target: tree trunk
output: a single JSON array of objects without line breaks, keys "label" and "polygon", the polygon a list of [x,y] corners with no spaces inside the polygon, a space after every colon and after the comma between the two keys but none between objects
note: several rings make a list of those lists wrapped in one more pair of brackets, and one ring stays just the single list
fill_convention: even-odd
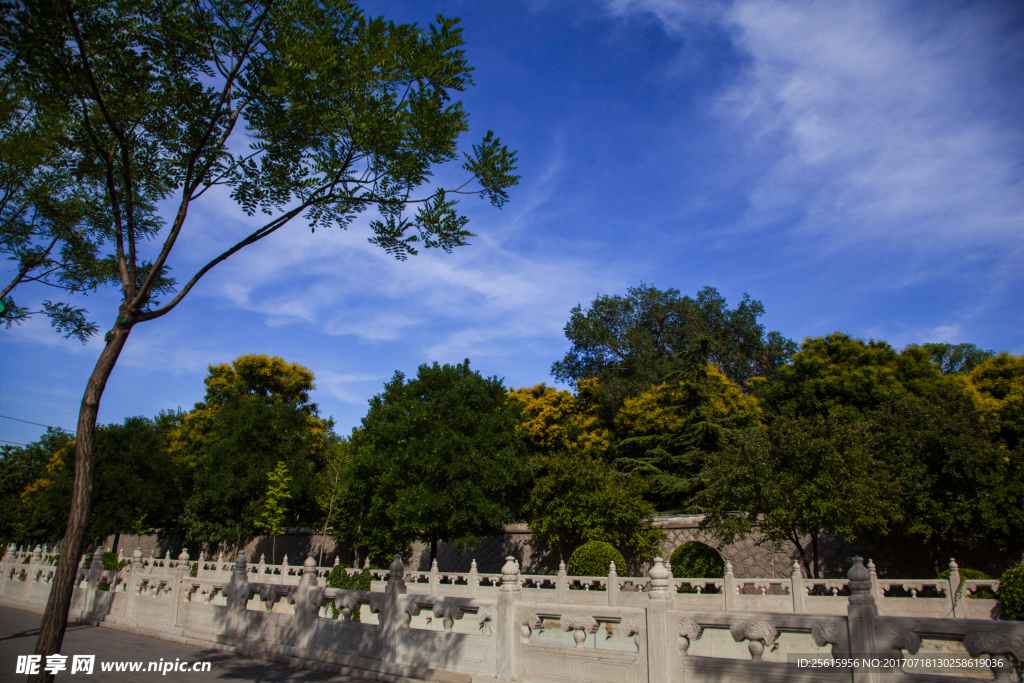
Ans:
[{"label": "tree trunk", "polygon": [[116,554],[118,550],[120,536],[120,532],[115,533],[111,551]]},{"label": "tree trunk", "polygon": [[[68,614],[78,567],[90,518],[95,472],[99,460],[96,445],[96,423],[100,401],[107,381],[125,344],[131,329],[128,325],[115,325],[88,381],[81,405],[76,434],[75,469],[69,519],[62,541],[62,549],[52,583],[49,596],[42,618],[35,654],[45,656],[59,653],[68,620]],[[40,668],[40,673],[29,677],[29,683],[50,683],[54,677]]]},{"label": "tree trunk", "polygon": [[795,530],[791,532],[790,539],[794,544],[800,556],[804,569],[804,571],[808,578],[815,578],[811,570],[811,565],[803,548],[800,536]]},{"label": "tree trunk", "polygon": [[812,546],[814,565],[814,578],[816,579],[820,578],[819,570],[818,536],[818,532],[812,532],[811,535]]}]

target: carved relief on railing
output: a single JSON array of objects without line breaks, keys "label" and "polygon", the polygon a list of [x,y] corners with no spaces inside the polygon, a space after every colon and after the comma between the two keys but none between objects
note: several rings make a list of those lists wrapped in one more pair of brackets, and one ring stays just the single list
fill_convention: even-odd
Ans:
[{"label": "carved relief on railing", "polygon": [[905,650],[912,655],[917,654],[921,645],[921,639],[917,633],[908,629],[904,629],[894,628],[890,637],[890,646],[896,651]]},{"label": "carved relief on railing", "polygon": [[595,633],[598,627],[598,623],[595,618],[589,614],[578,612],[570,612],[560,616],[560,626],[563,632],[573,631],[573,638],[577,648],[583,648],[587,634]]},{"label": "carved relief on railing", "polygon": [[462,607],[459,603],[453,600],[443,598],[434,601],[433,610],[434,618],[443,618],[443,628],[445,633],[451,633],[455,620],[463,618],[464,614]]},{"label": "carved relief on railing", "polygon": [[496,617],[495,609],[494,605],[487,604],[480,606],[477,612],[478,628],[481,636],[491,636],[491,625]]},{"label": "carved relief on railing", "polygon": [[345,622],[351,622],[353,613],[358,611],[361,603],[357,593],[350,591],[339,591],[334,598],[334,606],[341,614]]},{"label": "carved relief on railing", "polygon": [[836,622],[818,622],[813,627],[811,631],[812,640],[816,646],[821,647],[828,645],[832,646],[832,653],[835,654],[835,646],[839,645],[840,635],[840,624]]},{"label": "carved relief on railing", "polygon": [[1012,654],[1020,661],[1024,661],[1024,635],[1017,633],[1005,633],[992,630],[976,631],[967,632],[963,642],[964,647],[971,656],[977,658],[987,655],[991,657]]},{"label": "carved relief on railing", "polygon": [[421,613],[421,609],[420,605],[413,595],[403,598],[400,608],[400,612],[401,626],[405,628],[410,628],[412,617],[417,616]]},{"label": "carved relief on railing", "polygon": [[730,634],[736,643],[748,639],[748,649],[754,661],[761,661],[765,647],[773,645],[779,634],[770,621],[759,619],[734,620],[730,627]]},{"label": "carved relief on railing", "polygon": [[543,621],[535,612],[524,609],[519,609],[516,613],[516,623],[520,625],[521,642],[525,644],[528,643],[533,630],[542,629]]},{"label": "carved relief on railing", "polygon": [[694,619],[687,617],[680,617],[677,622],[678,638],[678,646],[680,657],[684,657],[688,656],[688,649],[691,643],[699,639],[703,633],[703,629]]}]

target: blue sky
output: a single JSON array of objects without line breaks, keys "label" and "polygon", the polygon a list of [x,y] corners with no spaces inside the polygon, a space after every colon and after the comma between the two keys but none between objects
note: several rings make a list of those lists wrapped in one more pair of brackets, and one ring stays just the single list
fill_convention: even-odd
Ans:
[{"label": "blue sky", "polygon": [[[1018,2],[684,2],[680,0],[507,0],[503,2],[408,2],[364,2],[367,12],[425,25],[438,13],[461,17],[476,84],[462,98],[472,118],[466,147],[492,128],[519,154],[522,180],[503,211],[472,200],[462,202],[477,238],[451,254],[425,252],[400,264],[366,242],[366,216],[345,232],[289,227],[216,268],[171,315],[135,328],[107,387],[100,410],[101,423],[191,405],[202,398],[206,367],[250,352],[277,355],[308,366],[317,375],[316,401],[346,434],[366,412],[366,402],[398,368],[410,375],[420,363],[471,360],[472,367],[516,387],[551,381],[549,367],[569,349],[562,331],[571,307],[643,282],[691,295],[706,284],[716,287],[735,305],[745,291],[765,304],[764,325],[796,340],[837,331],[887,340],[897,347],[929,341],[965,342],[1024,354],[1024,5]],[[0,333],[0,414],[71,429],[100,344],[63,340],[41,318]],[[170,263],[180,281],[246,231],[250,223],[223,193],[195,206]],[[23,443],[38,438],[43,428],[0,418],[0,439]],[[110,291],[85,300],[103,330],[113,322],[117,301]],[[45,294],[25,288],[18,296],[27,303]],[[458,168],[444,168],[439,180],[459,178]]]}]

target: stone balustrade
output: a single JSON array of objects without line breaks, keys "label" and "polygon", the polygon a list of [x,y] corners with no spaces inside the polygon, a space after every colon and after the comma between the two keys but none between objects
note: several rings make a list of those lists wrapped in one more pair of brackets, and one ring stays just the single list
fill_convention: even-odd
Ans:
[{"label": "stone balustrade", "polygon": [[[517,561],[509,556],[500,574],[456,573],[407,571],[397,556],[387,570],[374,570],[369,592],[326,587],[328,568],[318,567],[311,555],[300,565],[251,563],[241,554],[234,559],[191,558],[185,550],[176,558],[144,558],[138,550],[120,571],[104,571],[101,552],[78,571],[70,616],[103,626],[321,668],[468,683],[472,680],[642,682],[747,680],[752,681],[947,681],[951,670],[902,669],[890,665],[821,670],[800,669],[792,660],[798,656],[831,660],[869,656],[880,660],[931,653],[986,664],[997,680],[1009,680],[1009,654],[1024,660],[1024,623],[995,621],[990,617],[994,601],[967,598],[982,587],[998,588],[994,581],[961,581],[954,562],[949,580],[878,581],[871,565],[857,557],[845,580],[807,580],[796,565],[788,579],[735,578],[730,566],[721,579],[677,579],[659,557],[645,577],[618,577],[614,564],[605,577],[568,577],[563,566],[556,576],[522,575]],[[55,568],[42,548],[24,550],[10,547],[0,562],[0,605],[42,612]]]}]

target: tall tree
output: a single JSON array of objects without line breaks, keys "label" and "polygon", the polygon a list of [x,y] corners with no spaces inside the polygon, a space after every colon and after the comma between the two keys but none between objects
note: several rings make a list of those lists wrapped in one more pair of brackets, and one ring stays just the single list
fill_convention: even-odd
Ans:
[{"label": "tall tree", "polygon": [[[434,187],[419,196],[435,165],[456,159],[458,136],[468,128],[466,111],[450,97],[471,83],[457,20],[441,18],[429,29],[366,18],[349,0],[206,0],[172,7],[158,0],[13,2],[6,7],[0,32],[5,68],[16,68],[29,86],[25,98],[35,110],[64,112],[70,119],[65,145],[82,179],[99,187],[97,211],[103,215],[104,260],[116,276],[122,299],[83,397],[77,428],[74,496],[61,556],[35,650],[43,656],[58,652],[66,624],[76,562],[84,543],[97,460],[95,422],[104,386],[134,326],[169,314],[213,267],[300,217],[312,229],[348,225],[361,210],[376,209],[371,241],[402,260],[422,246],[451,250],[471,237],[451,195],[470,190]],[[266,214],[266,222],[242,240],[228,245],[173,292],[167,262],[202,197],[223,186],[244,214]],[[501,206],[515,181],[514,156],[489,132],[462,166],[480,184],[471,192]],[[176,207],[167,225],[157,216],[156,206],[171,201]],[[171,296],[164,304],[153,297],[163,290]],[[148,239],[159,241],[146,259]],[[404,213],[409,205],[420,207],[411,218]]]},{"label": "tall tree", "polygon": [[422,365],[408,382],[400,371],[370,403],[370,409],[360,429],[354,431],[349,444],[350,465],[341,506],[347,511],[334,525],[343,541],[375,555],[400,549],[413,537],[430,544],[432,559],[436,558],[438,541],[475,544],[483,536],[496,532],[502,524],[518,520],[531,472],[522,441],[516,435],[521,409],[519,402],[509,398],[500,378],[485,378],[470,369],[468,359],[462,365]]},{"label": "tall tree", "polygon": [[[826,533],[838,534],[849,542],[869,533],[883,535],[902,520],[901,492],[887,465],[873,454],[867,423],[839,412],[823,417],[778,418],[772,422],[766,433],[754,431],[738,436],[725,450],[711,454],[701,476],[706,486],[697,496],[707,512],[702,526],[723,542],[730,542],[757,527],[773,542],[790,541],[796,546],[808,576],[820,577],[819,539]],[[804,537],[810,538],[810,549],[804,549]]]},{"label": "tall tree", "polygon": [[553,451],[535,456],[533,460],[535,479],[525,510],[533,538],[541,547],[554,548],[561,561],[567,561],[576,548],[589,541],[605,541],[624,551],[633,560],[650,560],[664,536],[662,530],[653,527],[649,520],[655,507],[643,497],[649,485],[643,478],[614,473],[605,462],[580,449]]},{"label": "tall tree", "polygon": [[573,347],[563,359],[552,365],[552,374],[557,380],[572,383],[582,379],[600,378],[598,399],[605,408],[605,419],[609,422],[627,397],[635,396],[661,381],[680,366],[673,361],[692,351],[698,339],[705,337],[714,342],[706,359],[732,381],[744,387],[752,377],[768,377],[796,351],[796,344],[775,332],[766,333],[758,318],[765,312],[762,304],[746,295],[736,308],[730,310],[725,299],[714,288],[704,287],[695,297],[681,296],[676,289],[661,290],[644,284],[627,290],[627,296],[599,295],[586,310],[576,305],[564,330]]},{"label": "tall tree", "polygon": [[762,410],[757,399],[744,393],[712,366],[701,362],[702,353],[693,354],[689,365],[668,377],[667,381],[654,387],[635,398],[627,399],[615,419],[615,442],[611,456],[615,469],[644,477],[651,483],[651,494],[659,511],[680,511],[699,512],[703,509],[693,501],[702,483],[700,475],[706,456],[722,449],[739,433],[761,427]]},{"label": "tall tree", "polygon": [[309,401],[309,393],[314,387],[314,374],[303,366],[265,355],[244,355],[229,364],[210,366],[206,380],[206,398],[184,417],[171,436],[171,452],[177,465],[184,498],[183,511],[180,521],[188,539],[204,542],[226,542],[239,546],[246,539],[258,533],[271,500],[268,484],[276,468],[283,465],[291,478],[289,493],[295,498],[286,518],[296,524],[314,524],[317,518],[315,503],[316,480],[338,438],[332,433],[333,422],[319,418],[316,405]]},{"label": "tall tree", "polygon": [[[152,420],[141,416],[126,418],[123,423],[100,426],[97,431],[97,447],[101,455],[96,475],[94,499],[86,538],[101,540],[115,534],[115,545],[119,534],[172,526],[181,511],[173,465],[167,447],[168,434],[177,419],[177,413],[165,413]],[[74,476],[74,439],[67,433],[51,431],[40,442],[30,445],[28,450],[49,455],[44,472],[40,473],[20,492],[23,511],[21,539],[53,542],[61,539],[70,509]]]}]

